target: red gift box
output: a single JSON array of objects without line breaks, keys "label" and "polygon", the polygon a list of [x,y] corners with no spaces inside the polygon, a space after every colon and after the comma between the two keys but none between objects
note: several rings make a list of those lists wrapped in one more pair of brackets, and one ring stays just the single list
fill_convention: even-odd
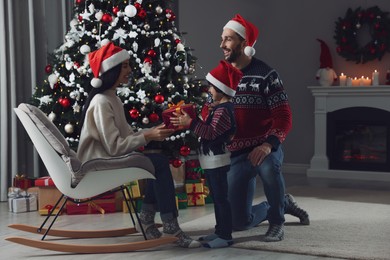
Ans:
[{"label": "red gift box", "polygon": [[32,179],[28,178],[23,175],[16,175],[13,180],[13,187],[16,187],[22,189],[27,189],[34,186],[34,179]]},{"label": "red gift box", "polygon": [[87,214],[99,214],[112,213],[116,212],[116,203],[115,199],[106,199],[100,200],[93,200],[91,201],[78,204],[71,202],[67,202],[66,209],[68,215]]},{"label": "red gift box", "polygon": [[179,102],[177,105],[173,105],[168,108],[168,109],[163,111],[162,114],[162,118],[167,128],[179,130],[184,129],[185,129],[189,126],[179,126],[175,127],[171,122],[170,119],[171,117],[175,117],[172,112],[181,113],[181,111],[185,111],[192,119],[196,118],[196,108],[194,104],[184,104],[183,102]]},{"label": "red gift box", "polygon": [[55,186],[53,181],[51,177],[47,176],[46,177],[42,177],[35,180],[35,186]]}]

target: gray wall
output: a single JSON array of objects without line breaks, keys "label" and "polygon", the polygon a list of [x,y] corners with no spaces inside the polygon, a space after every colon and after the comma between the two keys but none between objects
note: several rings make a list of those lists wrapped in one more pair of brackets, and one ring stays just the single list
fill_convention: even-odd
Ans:
[{"label": "gray wall", "polygon": [[285,163],[308,165],[314,152],[314,102],[310,92],[306,87],[318,85],[315,75],[319,67],[320,45],[316,38],[320,38],[327,43],[331,51],[334,69],[338,75],[342,72],[354,77],[369,76],[375,68],[380,72],[380,82],[384,85],[386,72],[390,67],[390,53],[387,53],[381,61],[376,60],[363,64],[356,64],[341,57],[335,51],[336,46],[334,38],[335,23],[339,17],[344,17],[346,10],[350,7],[354,9],[360,6],[365,9],[376,5],[383,11],[390,12],[390,0],[368,0],[364,1],[348,0],[329,0],[325,1],[313,0],[274,0],[270,1],[260,0],[208,0],[186,1],[179,1],[179,10],[178,14],[180,31],[188,33],[184,36],[186,45],[194,49],[194,55],[199,59],[198,64],[203,68],[197,67],[197,75],[203,77],[209,70],[213,68],[222,57],[222,52],[219,48],[222,28],[237,12],[259,27],[259,37],[255,46],[257,52],[255,56],[263,60],[273,67],[277,69],[281,76],[290,99],[293,115],[293,128],[284,144],[285,156]]}]

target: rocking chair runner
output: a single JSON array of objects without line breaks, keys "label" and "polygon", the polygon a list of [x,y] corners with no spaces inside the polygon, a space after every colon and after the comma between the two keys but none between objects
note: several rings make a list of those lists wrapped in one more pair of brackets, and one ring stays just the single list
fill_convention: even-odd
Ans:
[{"label": "rocking chair runner", "polygon": [[[149,178],[153,179],[154,167],[148,158],[138,153],[134,153],[124,156],[107,159],[97,159],[82,163],[78,159],[75,152],[69,148],[68,143],[59,131],[43,112],[36,107],[22,103],[14,110],[31,139],[45,166],[54,183],[62,195],[40,227],[17,224],[10,225],[11,228],[39,234],[44,232],[42,239],[38,240],[16,237],[8,237],[6,240],[28,246],[55,251],[79,253],[103,253],[122,252],[140,250],[177,241],[177,237],[164,237],[147,241],[142,229],[145,240],[141,241],[120,244],[100,245],[77,245],[44,241],[46,235],[76,238],[88,238],[121,236],[137,232],[134,227],[121,229],[100,231],[77,231],[50,229],[68,200],[79,203],[88,201],[90,198],[111,192],[121,190],[123,195],[126,188],[123,184],[135,180]],[[55,209],[63,198],[65,199],[50,225],[47,229],[43,228]],[[135,206],[131,199],[127,205],[133,224],[135,224],[130,208]],[[134,211],[138,222],[138,214]]]}]

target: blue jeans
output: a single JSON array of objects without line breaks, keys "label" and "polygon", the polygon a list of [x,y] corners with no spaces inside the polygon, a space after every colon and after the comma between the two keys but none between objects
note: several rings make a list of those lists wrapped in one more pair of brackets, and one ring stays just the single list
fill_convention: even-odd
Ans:
[{"label": "blue jeans", "polygon": [[228,193],[227,175],[227,171],[229,171],[230,165],[226,166],[213,169],[206,169],[204,170],[207,182],[209,186],[210,191],[210,195],[213,200],[214,204],[215,217],[216,221],[215,232],[216,235],[223,239],[230,240],[232,239],[232,224],[231,209],[230,204],[227,197]]},{"label": "blue jeans", "polygon": [[[284,196],[285,192],[285,184],[281,169],[284,156],[281,146],[277,150],[269,154],[259,166],[253,166],[247,158],[249,153],[242,154],[238,156],[232,157],[230,170],[227,175],[228,177],[228,198],[231,205],[232,213],[232,222],[234,230],[245,230],[253,227],[266,220],[271,224],[281,224],[285,222],[284,214],[285,200]],[[267,202],[263,202],[252,206],[253,198],[256,186],[256,176],[259,175],[262,181]]]},{"label": "blue jeans", "polygon": [[160,211],[161,220],[164,222],[178,217],[178,211],[176,206],[175,197],[175,189],[173,180],[169,165],[169,159],[162,154],[146,154],[144,155],[150,158],[155,168],[155,180],[148,179],[145,193],[145,197],[143,201],[143,209],[150,210]]}]

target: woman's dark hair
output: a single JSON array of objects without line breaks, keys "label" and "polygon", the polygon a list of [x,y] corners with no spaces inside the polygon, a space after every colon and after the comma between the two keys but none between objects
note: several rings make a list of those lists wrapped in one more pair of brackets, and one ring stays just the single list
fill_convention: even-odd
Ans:
[{"label": "woman's dark hair", "polygon": [[81,130],[85,120],[86,112],[89,106],[91,101],[95,95],[103,92],[113,87],[113,86],[117,80],[120,74],[122,66],[122,62],[116,66],[102,74],[100,78],[102,81],[102,86],[98,88],[96,88],[92,87],[91,91],[88,94],[87,100],[86,101],[83,107],[81,117],[79,123],[79,128],[81,132]]}]

